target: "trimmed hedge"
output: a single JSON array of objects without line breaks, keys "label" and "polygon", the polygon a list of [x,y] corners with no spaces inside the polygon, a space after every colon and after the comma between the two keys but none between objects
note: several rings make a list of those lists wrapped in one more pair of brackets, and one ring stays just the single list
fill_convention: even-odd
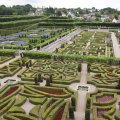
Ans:
[{"label": "trimmed hedge", "polygon": [[0,56],[14,56],[16,51],[14,50],[0,50]]},{"label": "trimmed hedge", "polygon": [[0,17],[0,22],[7,22],[19,20],[27,20],[31,19],[42,18],[42,16],[11,16],[13,17],[9,16],[11,17]]},{"label": "trimmed hedge", "polygon": [[[96,62],[101,63],[110,63],[108,62],[112,61],[111,64],[116,64],[117,66],[120,62],[120,58],[116,58],[110,57],[111,58],[105,57],[101,57],[93,56],[89,56],[83,55],[85,56],[81,55],[67,54],[54,54],[54,57],[58,57],[56,58],[64,60],[63,59],[75,60],[82,61],[80,60],[84,61],[88,61],[86,62],[90,63],[88,62],[92,63]],[[32,52],[34,51],[30,52],[28,51],[23,53],[24,57],[28,57],[34,59],[39,59],[41,58],[44,59],[42,58],[47,59],[51,59],[53,56],[53,54],[48,52]]]},{"label": "trimmed hedge", "polygon": [[29,113],[29,115],[30,115],[36,118],[39,118],[39,113],[41,106],[42,105],[35,105],[37,106],[33,107]]},{"label": "trimmed hedge", "polygon": [[[26,86],[24,87],[32,91],[37,93],[38,94],[44,95],[48,97],[52,97],[63,98],[67,98],[71,96],[71,92],[70,94],[67,90],[60,88],[56,88],[54,87],[55,88],[49,87],[45,87],[41,86],[40,88],[41,88],[45,89],[43,88],[47,89],[58,90],[64,91],[66,94],[61,95],[57,95],[51,94],[37,90],[33,88],[32,87],[32,86]],[[39,86],[33,86],[34,87],[38,87],[39,89]]]},{"label": "trimmed hedge", "polygon": [[21,91],[21,86],[19,85],[16,85],[16,88],[18,86],[18,89],[11,94],[3,98],[3,96],[2,95],[6,93],[11,87],[15,87],[15,85],[13,86],[9,86],[8,84],[7,89],[5,89],[0,95],[0,99],[1,97],[0,103],[2,103],[2,102],[7,100],[13,96],[17,94]]},{"label": "trimmed hedge", "polygon": [[0,104],[1,107],[0,108],[2,107],[2,109],[0,111],[0,116],[7,112],[12,106],[13,105],[15,101],[15,97],[13,97],[7,101],[5,101],[5,103]]},{"label": "trimmed hedge", "polygon": [[45,103],[47,100],[47,98],[46,97],[42,98],[34,98],[30,97],[29,100],[31,103],[36,105],[41,104],[41,105]]},{"label": "trimmed hedge", "polygon": [[120,120],[120,110],[115,116],[115,118],[116,120]]},{"label": "trimmed hedge", "polygon": [[[103,92],[98,94],[94,96],[93,97],[93,105],[101,106],[112,105],[117,101],[117,94],[114,93],[113,95],[113,93]],[[113,99],[107,102],[97,102],[96,99],[105,95],[112,95],[113,97]]]},{"label": "trimmed hedge", "polygon": [[41,116],[43,120],[45,120],[51,111],[52,110],[58,106],[63,100],[64,99],[60,99],[55,102],[50,106],[48,107],[50,108],[48,108],[44,111],[41,113]]},{"label": "trimmed hedge", "polygon": [[19,118],[9,115],[4,115],[3,117],[5,118],[2,120],[7,120],[5,119],[10,120],[21,120]]},{"label": "trimmed hedge", "polygon": [[21,120],[21,119],[24,120],[39,120],[36,118],[25,114],[19,113],[12,113],[9,115],[19,118]]},{"label": "trimmed hedge", "polygon": [[97,120],[98,119],[97,114],[97,108],[110,109],[106,111],[103,115],[103,117],[109,120],[112,120],[113,119],[113,115],[115,111],[115,106],[104,106],[100,107],[101,106],[97,107],[94,107],[93,110],[93,120]]},{"label": "trimmed hedge", "polygon": [[[0,56],[2,59],[3,57],[3,60],[0,60],[0,64],[4,63],[14,58],[12,55],[12,57],[10,56],[11,57]],[[6,59],[4,59],[4,58],[5,58]]]},{"label": "trimmed hedge", "polygon": [[47,116],[46,120],[53,120],[56,116],[56,115],[59,110],[60,109],[62,109],[60,108],[65,106],[65,101],[61,101],[63,102],[59,103],[59,105],[55,107],[55,108],[51,110],[50,114]]},{"label": "trimmed hedge", "polygon": [[75,24],[78,26],[91,26],[104,27],[116,27],[116,28],[120,27],[120,23],[104,23],[100,22],[102,23],[98,22],[76,22]]},{"label": "trimmed hedge", "polygon": [[69,111],[70,103],[68,99],[66,102],[66,103],[63,114],[61,120],[69,120],[70,119],[69,116]]},{"label": "trimmed hedge", "polygon": [[16,100],[15,106],[20,106],[24,104],[26,102],[27,98],[25,96],[19,95],[18,98],[17,102]]},{"label": "trimmed hedge", "polygon": [[23,108],[15,106],[14,106],[10,108],[8,112],[7,110],[7,114],[16,113],[21,113],[25,114],[25,110]]},{"label": "trimmed hedge", "polygon": [[34,19],[30,20],[31,19],[27,20],[20,20],[16,21],[4,22],[0,23],[0,29],[10,28],[14,28],[14,27],[27,25],[32,24],[38,23],[44,19],[47,19],[45,18],[38,18]]}]

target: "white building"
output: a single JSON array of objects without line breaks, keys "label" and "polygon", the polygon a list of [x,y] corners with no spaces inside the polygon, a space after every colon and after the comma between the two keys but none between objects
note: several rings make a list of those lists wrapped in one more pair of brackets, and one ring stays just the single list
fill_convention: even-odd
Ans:
[{"label": "white building", "polygon": [[110,16],[108,15],[101,15],[101,21],[104,22],[109,19],[110,19]]},{"label": "white building", "polygon": [[115,23],[120,23],[120,19],[118,19],[118,20],[114,18],[112,22]]},{"label": "white building", "polygon": [[60,12],[62,13],[62,17],[67,17],[67,13],[66,15],[64,12]]},{"label": "white building", "polygon": [[36,14],[33,12],[34,11],[30,9],[29,13],[27,14],[30,16],[34,16]]},{"label": "white building", "polygon": [[76,17],[73,13],[69,12],[68,11],[68,16],[71,16],[72,18],[76,18]]},{"label": "white building", "polygon": [[37,8],[35,12],[36,17],[37,16],[39,16],[43,15],[44,11],[44,9],[42,8]]},{"label": "white building", "polygon": [[41,8],[37,8],[35,12],[34,13],[31,9],[30,12],[28,14],[28,15],[35,16],[42,16],[44,12],[44,8],[43,7]]}]

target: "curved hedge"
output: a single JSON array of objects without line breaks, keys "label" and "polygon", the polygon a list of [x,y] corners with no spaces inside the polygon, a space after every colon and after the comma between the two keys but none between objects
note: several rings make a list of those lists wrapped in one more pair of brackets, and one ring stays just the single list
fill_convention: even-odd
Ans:
[{"label": "curved hedge", "polygon": [[11,108],[15,101],[15,97],[12,98],[6,101],[0,105],[0,116],[4,114],[6,112]]},{"label": "curved hedge", "polygon": [[37,105],[31,109],[29,113],[29,115],[30,115],[36,118],[39,118],[39,113],[41,106],[42,105]]}]

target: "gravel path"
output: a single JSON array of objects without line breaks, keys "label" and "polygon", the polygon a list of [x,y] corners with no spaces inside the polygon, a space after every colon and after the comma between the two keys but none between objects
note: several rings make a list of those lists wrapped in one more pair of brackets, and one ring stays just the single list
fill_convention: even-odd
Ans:
[{"label": "gravel path", "polygon": [[16,76],[19,75],[19,74],[24,72],[26,68],[24,67],[14,75],[11,77],[6,77],[2,79],[0,79],[0,81],[1,87],[5,85],[7,83],[3,83],[6,82],[8,80],[17,80],[14,82],[18,81],[22,81],[20,80],[22,79]]},{"label": "gravel path", "polygon": [[18,59],[19,58],[21,57],[19,56],[16,57],[10,60],[5,62],[2,64],[0,64],[0,68],[1,67],[5,66],[10,65],[8,64]]},{"label": "gravel path", "polygon": [[118,58],[120,57],[120,49],[119,44],[117,40],[117,38],[114,32],[111,33],[111,38],[113,43],[113,47],[114,55],[117,59]]},{"label": "gravel path", "polygon": [[40,49],[40,51],[44,52],[42,51],[47,52],[53,52],[57,49],[55,48],[59,48],[61,45],[62,44],[70,41],[72,37],[73,38],[76,34],[77,36],[79,34],[81,30],[79,29],[78,29],[74,31],[59,39],[58,39],[54,42],[53,42],[46,46]]},{"label": "gravel path", "polygon": [[21,107],[25,110],[26,114],[29,114],[30,110],[36,105],[31,104],[28,99],[26,101]]},{"label": "gravel path", "polygon": [[[86,103],[86,95],[87,91],[78,91],[78,97],[77,104],[77,108],[75,114],[75,120],[84,120],[85,119],[85,115]],[[86,83],[87,69],[87,64],[84,64],[83,62],[82,67],[81,76],[80,85],[85,85],[86,87]]]},{"label": "gravel path", "polygon": [[[85,116],[86,102],[86,94],[89,93],[93,93],[96,89],[97,88],[93,85],[89,84],[87,84],[87,77],[86,79],[87,75],[87,64],[86,63],[82,63],[82,68],[80,82],[78,83],[73,83],[70,85],[69,86],[70,88],[76,91],[78,91],[78,92],[77,107],[75,113],[74,111],[75,119],[76,120],[85,120]],[[84,86],[88,87],[88,91],[84,90],[78,90],[78,88],[80,85],[81,87]]]}]

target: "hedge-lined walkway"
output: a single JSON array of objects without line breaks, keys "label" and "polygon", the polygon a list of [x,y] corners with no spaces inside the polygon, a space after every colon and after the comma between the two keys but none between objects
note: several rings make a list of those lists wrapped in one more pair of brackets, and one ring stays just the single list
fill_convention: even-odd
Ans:
[{"label": "hedge-lined walkway", "polygon": [[5,83],[3,82],[6,82],[8,80],[17,80],[14,82],[18,81],[22,81],[20,80],[22,79],[17,76],[18,75],[24,72],[26,68],[27,67],[24,67],[14,75],[11,77],[6,77],[2,79],[0,79],[1,88],[3,86],[4,86]]},{"label": "hedge-lined walkway", "polygon": [[94,38],[96,31],[92,36],[89,41],[86,45],[85,50],[90,46],[91,42]]},{"label": "hedge-lined walkway", "polygon": [[80,83],[75,83],[71,84],[70,88],[74,89],[74,90],[78,89],[78,86],[83,86],[88,87],[88,91],[84,90],[78,90],[78,93],[77,106],[76,110],[74,114],[75,116],[75,120],[85,120],[85,116],[86,104],[86,95],[87,93],[91,93],[95,91],[96,89],[97,88],[93,85],[89,84],[87,84],[87,64],[85,63],[80,64],[82,65],[81,76]]},{"label": "hedge-lined walkway", "polygon": [[[77,108],[75,114],[75,120],[84,120],[85,119],[85,115],[86,103],[86,95],[87,91],[78,91],[78,97],[77,104]],[[86,83],[87,69],[87,64],[83,63],[82,66],[81,76],[80,85],[85,85],[86,87]]]},{"label": "hedge-lined walkway", "polygon": [[42,51],[47,52],[53,52],[57,49],[55,48],[59,48],[61,45],[62,44],[70,41],[71,39],[72,38],[80,33],[80,31],[82,30],[78,29],[74,31],[61,38],[58,39],[54,42],[53,42],[46,46],[40,49],[40,51],[44,52]]},{"label": "hedge-lined walkway", "polygon": [[120,57],[120,49],[119,44],[117,40],[117,38],[114,32],[112,32],[111,35],[111,37],[113,44],[114,55],[117,59],[118,58]]},{"label": "hedge-lined walkway", "polygon": [[20,58],[20,56],[16,56],[16,57],[8,61],[7,61],[2,64],[0,64],[0,67],[3,67],[9,65],[9,63],[10,63]]}]

